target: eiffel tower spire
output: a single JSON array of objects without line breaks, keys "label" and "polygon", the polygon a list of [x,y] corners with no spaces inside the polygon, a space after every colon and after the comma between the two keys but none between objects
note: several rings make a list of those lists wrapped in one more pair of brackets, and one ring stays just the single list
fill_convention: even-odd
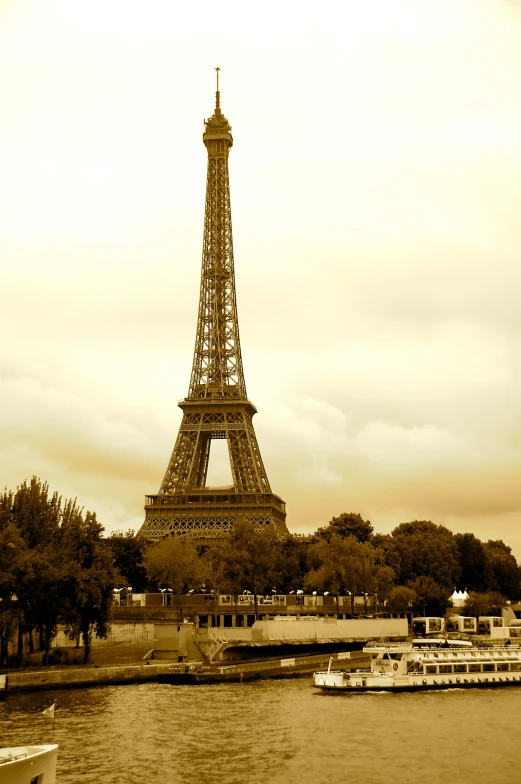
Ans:
[{"label": "eiffel tower spire", "polygon": [[229,151],[233,144],[230,125],[220,109],[219,68],[217,72],[216,104],[214,113],[205,123],[203,138],[208,154],[208,161],[201,284],[197,332],[189,394],[188,398],[236,398],[247,399],[240,347],[236,300],[228,164]]},{"label": "eiffel tower spire", "polygon": [[[145,508],[147,514],[140,533],[151,540],[168,534],[189,535],[202,541],[227,536],[237,519],[245,519],[262,528],[271,526],[281,535],[287,535],[285,504],[271,489],[261,456],[252,422],[256,409],[247,397],[240,345],[236,298],[228,165],[229,152],[233,144],[231,127],[220,108],[219,71],[218,67],[214,113],[205,123],[203,138],[208,157],[201,280],[196,339],[188,396],[178,404],[183,412],[183,418],[171,458],[157,496],[147,496]],[[206,482],[211,445],[214,439],[227,439],[233,486],[225,488],[208,488]]]}]

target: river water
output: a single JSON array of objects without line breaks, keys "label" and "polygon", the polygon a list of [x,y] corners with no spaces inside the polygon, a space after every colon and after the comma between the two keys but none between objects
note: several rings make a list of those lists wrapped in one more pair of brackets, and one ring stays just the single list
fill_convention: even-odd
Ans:
[{"label": "river water", "polygon": [[270,681],[202,686],[176,686],[149,684],[13,695],[0,705],[0,746],[51,742],[52,721],[40,712],[57,699],[54,739],[59,745],[58,784],[188,784],[309,784],[350,782],[368,784],[434,784],[443,781],[453,784],[479,784],[521,780],[521,759],[518,736],[521,711],[521,688],[486,690],[451,690],[429,693],[323,694],[312,688],[310,678],[285,681]]}]

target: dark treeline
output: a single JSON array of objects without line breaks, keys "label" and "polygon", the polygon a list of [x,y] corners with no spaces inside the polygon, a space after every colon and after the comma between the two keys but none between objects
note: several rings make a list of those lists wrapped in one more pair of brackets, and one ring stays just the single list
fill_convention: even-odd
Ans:
[{"label": "dark treeline", "polygon": [[279,539],[268,531],[260,532],[247,523],[238,524],[225,543],[203,548],[194,546],[190,539],[170,537],[152,546],[131,531],[115,533],[106,538],[95,514],[79,508],[75,502],[50,493],[48,485],[35,478],[16,489],[0,494],[0,665],[6,662],[8,642],[16,627],[20,654],[25,633],[31,642],[37,629],[41,647],[47,654],[58,623],[64,623],[71,635],[84,637],[84,661],[88,661],[92,633],[104,637],[110,624],[113,589],[132,587],[133,594],[169,588],[179,597],[195,588],[235,595],[247,590],[255,596],[275,591],[284,594],[299,590],[324,592],[351,597],[353,612],[355,595],[377,597],[378,609],[396,613],[443,615],[454,588],[471,593],[464,612],[479,615],[495,611],[507,600],[518,601],[520,594],[521,570],[509,547],[499,540],[481,541],[471,533],[456,534],[427,520],[402,523],[389,534],[375,534],[372,524],[357,513],[343,513],[311,535]]},{"label": "dark treeline", "polygon": [[[236,594],[248,589],[255,595],[274,591],[284,594],[298,590],[328,592],[333,595],[351,596],[353,613],[355,596],[376,597],[380,609],[398,613],[413,612],[434,615],[443,615],[450,603],[449,598],[455,588],[470,593],[467,609],[471,614],[485,614],[500,607],[507,599],[517,601],[520,594],[521,571],[509,547],[501,541],[482,542],[472,534],[454,534],[446,528],[428,521],[415,521],[400,524],[388,535],[374,533],[372,524],[357,513],[343,513],[309,536],[295,536],[280,540],[266,532],[259,532],[246,524],[238,524],[224,545],[211,547],[201,552],[190,541],[172,537],[142,550],[145,571],[158,587],[169,587],[179,595],[204,584],[206,588],[223,593]],[[125,574],[126,565],[119,561],[118,568]]]}]

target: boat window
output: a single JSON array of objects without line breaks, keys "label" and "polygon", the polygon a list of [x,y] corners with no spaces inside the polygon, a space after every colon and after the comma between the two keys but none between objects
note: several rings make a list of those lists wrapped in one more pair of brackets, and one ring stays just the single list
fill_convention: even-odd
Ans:
[{"label": "boat window", "polygon": [[495,666],[494,662],[483,662],[483,672],[494,672],[495,670]]},{"label": "boat window", "polygon": [[508,671],[508,662],[498,662],[496,666],[498,672]]},{"label": "boat window", "polygon": [[481,664],[478,662],[470,662],[468,666],[469,668],[468,672],[481,672]]},{"label": "boat window", "polygon": [[437,666],[434,664],[427,664],[425,670],[426,674],[436,674],[437,670]]},{"label": "boat window", "polygon": [[466,663],[458,663],[454,665],[454,672],[457,673],[464,673],[467,671],[467,667]]},{"label": "boat window", "polygon": [[510,671],[521,671],[521,661],[517,662],[518,661],[514,662],[511,662],[510,665]]},{"label": "boat window", "polygon": [[439,667],[439,673],[451,673],[452,671],[452,665],[450,664],[440,664]]}]

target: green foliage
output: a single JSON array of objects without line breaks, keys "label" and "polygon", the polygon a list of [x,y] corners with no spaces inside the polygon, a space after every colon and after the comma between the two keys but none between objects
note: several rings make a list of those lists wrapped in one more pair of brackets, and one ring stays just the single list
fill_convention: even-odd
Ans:
[{"label": "green foliage", "polygon": [[383,562],[383,553],[368,542],[361,542],[353,536],[343,537],[333,532],[329,540],[322,538],[310,546],[309,556],[311,568],[306,577],[305,584],[308,588],[328,591],[337,596],[342,592],[351,594],[351,612],[354,612],[354,598],[357,593],[378,595],[383,602],[394,581],[394,571]]},{"label": "green foliage", "polygon": [[277,577],[275,581],[278,592],[283,594],[287,594],[300,588],[304,585],[305,579],[309,569],[309,560],[310,542],[308,537],[293,536],[286,538],[279,543],[279,553],[278,560]]},{"label": "green foliage", "polygon": [[453,533],[443,526],[435,524],[429,521],[415,521],[401,524],[392,531],[393,542],[400,559],[400,570],[398,576],[399,584],[409,584],[421,577],[430,578],[446,591],[449,596],[457,582],[460,573],[459,552]]},{"label": "green foliage", "polygon": [[337,596],[344,590],[348,590],[344,587],[349,580],[348,573],[354,566],[353,555],[359,544],[352,536],[345,540],[337,534],[332,534],[328,542],[325,538],[319,540],[310,546],[310,563],[312,567],[306,576],[304,583],[307,589],[316,589],[322,591],[328,591]]},{"label": "green foliage", "polygon": [[518,599],[520,595],[520,570],[509,546],[505,545],[501,540],[490,540],[483,545],[489,570],[489,575],[488,588],[512,599]]},{"label": "green foliage", "polygon": [[383,602],[387,600],[392,589],[393,589],[396,577],[396,573],[390,566],[384,565],[379,565],[373,574],[369,592],[377,596],[379,601]]},{"label": "green foliage", "polygon": [[69,588],[69,581],[70,565],[67,558],[62,557],[53,544],[31,550],[30,556],[27,560],[27,568],[18,590],[18,596],[23,614],[24,623],[28,629],[39,627],[43,630],[45,642],[45,653],[44,662],[47,662],[51,640],[55,633],[58,621],[66,606],[64,598]]},{"label": "green foliage", "polygon": [[403,614],[410,612],[417,603],[418,597],[415,591],[411,588],[399,585],[394,587],[389,591],[388,600],[388,607],[391,612]]},{"label": "green foliage", "polygon": [[[204,582],[206,575],[206,568],[204,562],[199,555],[197,549],[190,539],[186,537],[170,536],[158,543],[149,547],[144,553],[144,561],[149,579],[155,580],[159,586],[168,587],[179,597],[190,589],[197,588]],[[180,600],[179,605],[182,613],[182,604]]]},{"label": "green foliage", "polygon": [[116,581],[120,587],[131,585],[134,593],[143,593],[149,587],[147,572],[144,561],[144,554],[146,547],[146,541],[132,530],[128,530],[125,534],[120,531],[112,533],[108,538],[104,540],[112,555],[114,566],[116,570]]},{"label": "green foliage", "polygon": [[[62,499],[57,493],[51,495],[47,484],[34,477],[29,483],[25,482],[14,492],[6,490],[0,497],[0,539],[10,537],[0,549],[0,560],[5,552],[10,563],[0,565],[0,592],[10,596],[10,614],[0,632],[5,641],[15,613],[25,631],[37,627],[42,630],[47,659],[51,640],[59,620],[79,628],[83,634],[85,645],[85,660],[88,659],[92,631],[101,636],[106,633],[111,612],[114,571],[111,552],[104,546],[101,537],[103,529],[93,513],[80,510],[74,501]],[[6,620],[7,598],[3,597],[1,615]]]},{"label": "green foliage", "polygon": [[461,569],[458,586],[461,590],[476,591],[488,585],[490,578],[486,553],[482,542],[473,533],[466,533],[462,534],[455,534],[454,538],[459,552],[459,558]]},{"label": "green foliage", "polygon": [[102,527],[97,520],[95,513],[88,512],[84,515],[76,506],[74,502],[67,502],[62,517],[62,532],[61,541],[63,552],[67,554],[68,570],[67,579],[68,593],[64,616],[71,627],[77,626],[82,634],[84,642],[84,663],[89,661],[92,632],[99,637],[103,637],[107,634],[111,612],[115,573],[111,554],[102,541]]},{"label": "green foliage", "polygon": [[392,568],[396,575],[401,574],[401,560],[399,550],[399,545],[390,534],[375,534],[370,542],[381,551],[383,560],[385,564]]},{"label": "green foliage", "polygon": [[471,591],[465,603],[464,611],[462,614],[475,617],[492,615],[501,616],[501,611],[506,602],[503,596],[496,591],[491,591],[481,592]]},{"label": "green foliage", "polygon": [[329,541],[334,534],[342,538],[352,536],[360,542],[365,543],[369,541],[373,534],[373,527],[368,520],[364,520],[360,514],[351,512],[352,513],[343,513],[338,517],[333,517],[327,526],[318,529],[314,535],[314,539],[322,539]]},{"label": "green foliage", "polygon": [[62,499],[56,492],[50,497],[48,483],[43,483],[38,478],[33,477],[28,485],[27,480],[17,489],[13,499],[11,512],[16,522],[17,527],[30,549],[40,546],[44,546],[58,537],[62,508]]},{"label": "green foliage", "polygon": [[449,600],[446,589],[429,576],[423,575],[418,577],[408,585],[416,594],[417,599],[414,605],[414,610],[424,616],[442,616],[445,614]]},{"label": "green foliage", "polygon": [[27,548],[25,542],[13,522],[13,518],[6,514],[3,518],[4,527],[0,529],[0,667],[7,663],[8,645],[12,634],[13,622],[17,612],[17,599],[27,566]]},{"label": "green foliage", "polygon": [[255,608],[255,616],[258,617],[257,596],[271,590],[276,585],[280,572],[281,542],[271,530],[259,531],[251,524],[245,521],[238,521],[227,540],[221,547],[215,548],[211,557],[217,565],[216,570],[219,576],[219,589],[234,595],[248,589],[254,596]]}]

